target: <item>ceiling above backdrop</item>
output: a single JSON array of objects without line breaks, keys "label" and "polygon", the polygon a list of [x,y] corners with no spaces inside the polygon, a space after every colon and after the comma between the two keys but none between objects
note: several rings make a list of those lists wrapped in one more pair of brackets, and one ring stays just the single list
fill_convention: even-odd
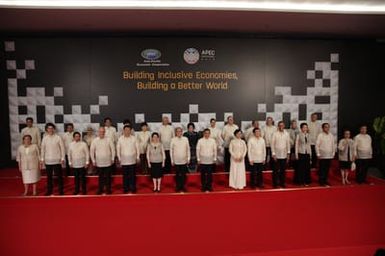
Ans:
[{"label": "ceiling above backdrop", "polygon": [[251,34],[259,36],[323,37],[328,38],[366,38],[385,39],[385,0],[352,0],[348,1],[338,0],[321,1],[317,0],[255,1],[217,1],[143,0],[139,1],[123,0],[68,0],[64,1],[52,0],[0,0],[0,32],[4,34],[53,33],[106,33],[161,34],[205,35],[216,34]]}]

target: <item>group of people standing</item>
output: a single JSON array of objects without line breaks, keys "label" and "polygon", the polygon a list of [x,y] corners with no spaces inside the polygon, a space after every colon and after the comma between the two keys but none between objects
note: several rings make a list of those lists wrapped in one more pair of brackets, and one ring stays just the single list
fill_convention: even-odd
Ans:
[{"label": "group of people standing", "polygon": [[55,125],[51,123],[46,124],[43,137],[37,127],[33,126],[33,118],[27,118],[25,127],[22,131],[22,145],[18,148],[17,159],[25,187],[24,195],[28,194],[29,183],[33,185],[33,195],[37,195],[36,184],[40,179],[40,169],[46,168],[47,178],[47,188],[46,195],[52,195],[54,174],[58,177],[59,194],[63,195],[63,168],[67,176],[73,172],[75,185],[74,194],[87,193],[87,174],[97,170],[99,181],[97,194],[112,194],[111,184],[112,174],[117,167],[121,167],[123,174],[123,193],[136,193],[136,176],[139,163],[144,174],[150,174],[153,182],[153,192],[160,192],[163,174],[171,172],[173,166],[175,170],[176,192],[185,192],[186,174],[199,170],[201,174],[201,190],[207,192],[212,191],[213,175],[220,151],[224,151],[224,168],[229,174],[229,187],[238,190],[246,187],[246,170],[250,170],[250,187],[255,188],[264,188],[263,171],[270,168],[272,172],[273,188],[286,187],[286,171],[290,164],[294,169],[294,184],[308,186],[311,182],[310,170],[318,164],[318,181],[321,186],[329,186],[328,175],[331,164],[337,150],[340,163],[341,175],[343,184],[349,184],[348,175],[350,169],[356,164],[358,184],[366,182],[367,169],[372,155],[371,139],[367,132],[367,126],[361,126],[359,134],[352,140],[350,131],[344,131],[344,137],[336,145],[328,123],[319,124],[316,114],[312,114],[309,124],[301,123],[299,128],[296,121],[292,121],[289,129],[285,129],[285,124],[281,120],[275,127],[273,118],[267,117],[265,129],[259,128],[259,121],[253,121],[252,126],[243,133],[235,123],[233,117],[229,116],[223,129],[216,128],[216,119],[211,119],[209,127],[200,132],[195,131],[195,123],[189,123],[184,134],[181,127],[173,128],[166,116],[162,118],[162,123],[157,132],[150,132],[147,123],[141,123],[141,131],[134,131],[128,119],[123,122],[123,131],[118,133],[110,118],[105,118],[103,124],[98,130],[96,137],[90,127],[84,136],[75,130],[73,124],[67,124],[65,133],[60,137],[55,131]]}]

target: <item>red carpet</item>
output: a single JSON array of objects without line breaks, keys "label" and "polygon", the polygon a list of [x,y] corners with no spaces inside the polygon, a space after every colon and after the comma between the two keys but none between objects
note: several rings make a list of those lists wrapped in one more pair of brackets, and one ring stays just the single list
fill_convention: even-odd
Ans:
[{"label": "red carpet", "polygon": [[[21,179],[21,173],[13,167],[8,169],[0,170],[0,197],[5,196],[20,196],[23,192],[23,185]],[[233,191],[228,185],[228,173],[218,172],[214,174],[213,187],[214,191]],[[151,178],[147,175],[137,175],[137,184],[138,194],[153,194],[153,187]],[[188,174],[186,187],[189,193],[194,192],[200,192],[201,186],[200,176],[198,172],[192,174]],[[162,180],[162,193],[175,193],[175,179],[173,174],[167,174]],[[341,182],[340,173],[337,169],[338,165],[334,162],[333,169],[329,175],[329,181],[332,186],[342,186]],[[98,187],[98,176],[89,176],[87,179],[87,183],[88,195],[95,195]],[[117,169],[118,175],[113,175],[113,194],[122,194],[122,176],[119,174],[121,169]],[[64,179],[64,191],[66,195],[72,195],[74,188],[74,178],[71,176]],[[272,189],[272,178],[271,171],[266,171],[264,174],[265,189]],[[46,180],[44,175],[38,185],[38,191],[40,196],[44,195],[46,188]],[[294,186],[292,181],[293,173],[290,169],[287,173],[287,188],[298,188],[298,186]],[[312,172],[312,178],[313,182],[310,187],[318,187],[318,179],[315,169]],[[354,171],[350,175],[350,180],[354,181]],[[54,192],[58,195],[56,183],[54,187]],[[247,172],[247,184],[249,184],[249,176]],[[377,180],[377,183],[382,181],[385,185],[385,181]],[[373,179],[369,177],[369,181],[373,182]],[[221,167],[217,167],[219,170]],[[251,188],[246,188],[247,190]]]},{"label": "red carpet", "polygon": [[[375,185],[361,185],[341,186],[335,174],[331,175],[332,188],[311,187],[280,190],[269,189],[271,183],[269,173],[264,176],[269,179],[265,190],[233,192],[227,189],[227,177],[223,174],[216,174],[214,188],[217,192],[207,194],[199,192],[199,175],[189,175],[189,194],[173,194],[173,176],[165,177],[165,187],[162,193],[153,195],[147,177],[139,176],[139,194],[135,195],[90,196],[19,197],[22,187],[20,178],[9,178],[3,173],[0,179],[0,255],[10,256],[31,255],[210,255],[274,256],[290,255],[373,255],[375,250],[380,247],[385,247],[385,181],[372,179]],[[66,194],[72,193],[72,178],[67,178]],[[115,194],[120,193],[120,177],[115,177]],[[95,192],[96,178],[90,178],[90,193]],[[15,170],[7,170],[11,175],[15,177]],[[44,179],[40,186],[41,191],[45,186]]]}]

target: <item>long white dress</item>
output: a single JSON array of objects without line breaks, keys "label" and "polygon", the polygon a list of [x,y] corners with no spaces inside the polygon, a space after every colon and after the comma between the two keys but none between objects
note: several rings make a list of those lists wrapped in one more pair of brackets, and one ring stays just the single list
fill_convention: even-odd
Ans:
[{"label": "long white dress", "polygon": [[[247,152],[247,148],[246,144],[243,140],[239,139],[234,139],[230,141],[229,150],[231,155],[230,172],[229,182],[229,186],[236,189],[243,189],[246,185],[246,178],[245,161],[244,159]],[[238,162],[234,160],[238,158],[242,158],[242,161]]]},{"label": "long white dress", "polygon": [[22,179],[24,184],[33,184],[39,181],[40,179],[39,158],[40,158],[39,153],[39,149],[37,145],[36,144],[32,144],[27,147],[23,145],[19,146],[17,154],[17,161],[19,164],[22,174]]}]

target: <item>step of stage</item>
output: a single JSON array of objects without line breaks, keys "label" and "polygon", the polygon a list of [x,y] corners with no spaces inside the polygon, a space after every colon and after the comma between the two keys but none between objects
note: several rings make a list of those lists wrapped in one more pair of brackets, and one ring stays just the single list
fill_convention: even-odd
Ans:
[{"label": "step of stage", "polygon": [[[293,185],[293,170],[288,170],[286,177],[286,188],[274,189],[272,185],[272,171],[266,171],[263,173],[264,185],[264,189],[252,189],[249,182],[250,176],[249,172],[246,173],[247,182],[247,186],[243,191],[260,191],[258,192],[269,191],[306,189],[319,188],[317,181],[317,172],[314,168],[311,174],[313,182],[308,187]],[[7,170],[9,176],[5,177],[0,177],[0,196],[20,196],[23,191],[23,186],[20,174],[16,169]],[[213,192],[230,192],[234,190],[229,187],[229,173],[223,172],[218,172],[213,174]],[[137,191],[135,195],[148,194],[153,194],[153,184],[150,175],[137,175]],[[187,173],[186,188],[188,193],[201,193],[201,180],[200,173]],[[165,174],[162,180],[161,194],[175,193],[175,174]],[[113,195],[119,195],[123,194],[122,181],[122,175],[112,175],[112,189]],[[87,195],[95,195],[98,187],[98,176],[92,175],[87,177]],[[64,194],[71,197],[74,191],[74,176],[64,177]],[[342,186],[340,175],[337,169],[330,172],[329,181],[332,187],[338,186]],[[43,175],[38,184],[39,197],[45,194],[46,188],[46,177]],[[354,172],[350,176],[351,184],[345,186],[357,186],[354,182]],[[54,194],[57,194],[57,182],[54,178]],[[378,182],[382,182],[382,180],[375,181],[374,178],[370,178],[370,183]]]}]

